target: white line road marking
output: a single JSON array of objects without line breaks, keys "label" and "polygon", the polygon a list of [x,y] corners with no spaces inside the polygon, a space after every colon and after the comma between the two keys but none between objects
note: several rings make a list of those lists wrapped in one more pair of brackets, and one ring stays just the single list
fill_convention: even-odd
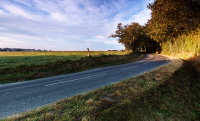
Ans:
[{"label": "white line road marking", "polygon": [[134,66],[122,69],[120,70],[124,70],[132,68],[139,66],[137,65],[135,66]]},{"label": "white line road marking", "polygon": [[149,62],[143,63],[145,64],[149,63],[153,61],[157,60],[157,55],[156,58],[153,60]]},{"label": "white line road marking", "polygon": [[143,63],[146,64],[151,62],[146,62],[148,63]]},{"label": "white line road marking", "polygon": [[157,60],[157,55],[156,57],[153,61]]},{"label": "white line road marking", "polygon": [[85,79],[98,76],[108,74],[106,73],[101,73],[103,74],[99,74],[91,76],[80,78],[66,81],[55,83],[44,85],[45,86],[50,86],[58,84],[70,82],[78,80]]}]

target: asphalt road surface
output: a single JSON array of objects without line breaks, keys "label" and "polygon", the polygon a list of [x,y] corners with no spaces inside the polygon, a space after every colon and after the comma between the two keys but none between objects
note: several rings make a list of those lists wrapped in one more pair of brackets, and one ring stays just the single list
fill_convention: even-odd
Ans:
[{"label": "asphalt road surface", "polygon": [[126,64],[106,67],[94,69],[82,72],[75,73],[64,75],[33,80],[29,81],[6,84],[0,85],[0,118],[6,117],[12,115],[40,107],[57,101],[62,99],[93,90],[101,87],[121,81],[121,80],[129,78],[143,73],[154,69],[160,66],[162,66],[170,62],[170,59],[165,56],[153,54],[147,54],[145,58],[141,60],[134,62]]}]

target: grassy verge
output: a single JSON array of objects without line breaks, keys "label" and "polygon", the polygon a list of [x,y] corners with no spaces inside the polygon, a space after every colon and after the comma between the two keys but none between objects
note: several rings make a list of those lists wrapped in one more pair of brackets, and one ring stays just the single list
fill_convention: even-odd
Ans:
[{"label": "grassy verge", "polygon": [[168,54],[163,52],[162,54],[163,54],[175,57],[180,58],[187,61],[187,62],[191,63],[191,65],[195,67],[195,68],[200,74],[200,54],[198,55],[197,55],[194,53],[189,52],[181,53],[174,53]]},{"label": "grassy verge", "polygon": [[[136,53],[131,53],[126,54],[122,52],[114,52],[116,53],[105,51],[107,52],[101,53],[103,52],[91,52],[92,56],[88,57],[83,57],[83,55],[87,55],[87,52],[83,53],[84,52],[75,52],[70,54],[70,52],[59,52],[61,53],[55,52],[48,52],[50,53],[44,52],[40,52],[36,53],[32,52],[28,53],[29,52],[23,52],[15,53],[17,52],[5,53],[7,52],[2,53],[0,60],[2,64],[4,61],[9,62],[15,62],[18,64],[13,64],[13,63],[5,65],[4,66],[0,68],[0,84],[2,84],[16,82],[35,79],[65,74],[81,71],[99,67],[109,66],[131,62],[144,58],[146,56]],[[4,55],[7,54],[9,55]],[[76,56],[74,55],[77,54]],[[16,56],[11,56],[14,55]]]},{"label": "grassy verge", "polygon": [[165,66],[159,68],[150,72],[128,79],[115,84],[110,85],[84,94],[75,96],[67,99],[61,100],[53,104],[49,105],[27,112],[7,118],[1,120],[58,120],[91,121],[98,120],[106,121],[137,120],[200,120],[200,85],[197,73],[193,67],[187,62],[183,61],[179,59],[174,59],[171,63]]},{"label": "grassy verge", "polygon": [[[200,56],[196,56],[188,59],[186,60],[191,63],[196,69],[196,70],[199,74],[200,76]],[[199,76],[199,78],[200,78],[200,77]]]}]

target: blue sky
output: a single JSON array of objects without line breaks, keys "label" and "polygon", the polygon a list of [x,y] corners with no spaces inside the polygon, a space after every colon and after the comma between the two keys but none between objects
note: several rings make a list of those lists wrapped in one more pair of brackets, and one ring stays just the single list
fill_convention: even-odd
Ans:
[{"label": "blue sky", "polygon": [[85,51],[87,47],[94,51],[103,50],[120,50],[125,48],[121,43],[118,43],[117,38],[108,38],[111,34],[115,32],[118,23],[127,24],[131,24],[131,22],[137,22],[141,25],[144,25],[150,17],[150,13],[151,11],[146,8],[147,4],[153,1],[149,0],[0,0],[0,48],[10,47],[8,48],[44,49],[58,51]]}]

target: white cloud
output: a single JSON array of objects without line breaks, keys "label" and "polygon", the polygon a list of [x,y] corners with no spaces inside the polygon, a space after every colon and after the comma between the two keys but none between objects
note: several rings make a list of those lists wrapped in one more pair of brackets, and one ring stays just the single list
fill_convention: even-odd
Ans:
[{"label": "white cloud", "polygon": [[34,19],[39,17],[40,16],[33,15],[26,12],[21,8],[17,6],[13,5],[5,5],[3,6],[2,6],[6,11],[10,11],[8,12],[14,15],[21,16],[22,16],[29,19]]},{"label": "white cloud", "polygon": [[147,23],[148,19],[150,19],[151,16],[150,15],[151,10],[146,9],[144,10],[139,12],[138,14],[134,15],[131,17],[133,20],[132,22],[137,22],[141,25],[145,25],[143,24]]},{"label": "white cloud", "polygon": [[110,45],[119,45],[118,41],[110,39],[107,38],[107,39],[101,36],[96,36],[95,38],[89,39],[87,39],[83,40],[87,42],[98,43],[102,43]]},{"label": "white cloud", "polygon": [[6,37],[0,37],[0,41],[2,42],[2,41],[6,42],[19,43],[21,44],[26,43],[26,42],[13,39]]},{"label": "white cloud", "polygon": [[105,37],[101,36],[96,36],[97,39],[105,39]]},{"label": "white cloud", "polygon": [[1,8],[0,10],[0,14],[4,14],[3,10]]},{"label": "white cloud", "polygon": [[[88,46],[100,49],[101,47],[105,49],[107,48],[112,49],[120,48],[124,47],[118,43],[117,39],[109,39],[107,38],[110,34],[115,32],[118,23],[129,24],[136,21],[141,22],[140,24],[145,22],[148,16],[145,10],[140,8],[141,3],[136,0],[111,0],[107,1],[79,0],[0,0],[0,19],[1,23],[0,28],[0,34],[6,37],[4,42],[12,42],[7,39],[13,40],[13,43],[20,41],[29,43],[31,44],[21,44],[23,48],[27,46],[36,47],[49,47],[45,49],[57,48],[56,47],[60,50],[65,50],[67,47],[67,50],[79,50]],[[2,43],[0,46],[3,47]]]},{"label": "white cloud", "polygon": [[66,21],[67,19],[67,17],[66,16],[59,13],[51,13],[51,17],[57,20],[62,21]]},{"label": "white cloud", "polygon": [[115,45],[119,45],[119,43],[115,40],[111,40],[109,41],[105,41],[106,44]]},{"label": "white cloud", "polygon": [[61,12],[59,6],[56,4],[55,3],[60,1],[58,0],[57,0],[54,2],[55,1],[43,0],[44,1],[38,0],[33,0],[34,6],[35,4],[36,9],[43,11],[47,13],[60,12]]},{"label": "white cloud", "polygon": [[32,7],[31,2],[30,0],[14,0],[14,1],[27,6],[30,7]]}]

